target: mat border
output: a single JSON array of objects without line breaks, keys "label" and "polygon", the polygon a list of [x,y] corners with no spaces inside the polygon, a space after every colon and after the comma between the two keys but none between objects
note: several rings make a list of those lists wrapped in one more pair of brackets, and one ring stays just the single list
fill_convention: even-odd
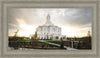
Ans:
[{"label": "mat border", "polygon": [[[5,28],[4,29],[2,28],[3,24],[8,24],[1,21],[4,21],[4,20],[2,20],[3,18],[2,15],[3,15],[3,11],[4,9],[3,8],[4,8],[4,4],[9,3],[11,4],[11,3],[26,3],[26,2],[28,3],[31,2],[32,3],[32,1],[28,1],[28,2],[27,1],[5,1],[4,0],[1,3],[0,7],[1,9],[0,9],[1,12],[0,13],[1,15],[0,17],[2,18],[0,19],[1,25],[0,26],[1,28],[0,28],[1,30],[0,31],[2,34],[0,34],[0,39],[2,42],[0,43],[0,48],[2,49],[0,51],[1,51],[1,55],[0,55],[1,57],[15,57],[15,56],[18,57],[19,56],[19,57],[23,57],[23,56],[26,57],[25,55],[22,55],[20,56],[20,55],[7,55],[4,53],[4,50],[3,50],[4,48],[3,48],[4,46],[3,45],[4,43],[3,42],[5,41],[3,40],[4,32],[2,30],[7,30]],[[67,1],[67,2],[65,2],[65,0],[64,1],[61,1],[60,2],[56,0],[56,1],[49,1],[49,0],[47,1],[44,0],[44,1],[37,1],[35,0],[33,2],[35,2],[36,3],[37,2],[37,3],[61,3],[62,2],[62,3],[69,3],[70,2],[70,3],[80,3],[79,1]],[[99,33],[97,35],[98,40],[97,40],[97,51],[96,51],[96,54],[92,56],[84,56],[84,57],[87,57],[88,58],[88,57],[99,57],[99,53],[100,51],[99,51]],[[74,58],[74,57],[83,57],[83,55],[69,56],[68,55],[66,56],[65,55],[60,55],[60,56],[59,55],[54,55],[54,56],[52,55],[48,55],[44,57],[52,57],[53,56],[55,58],[56,57],[58,58],[58,57],[63,57],[64,58],[64,57],[73,57]],[[99,12],[99,2],[98,1],[94,1],[94,2],[91,1],[90,2],[88,1],[88,2],[81,2],[81,3],[96,3],[97,5],[96,7],[97,7],[97,10],[96,11],[98,11],[97,13],[97,18],[98,19],[97,22],[99,22],[99,13],[98,12]],[[98,27],[96,27],[99,32],[99,23],[96,24]],[[30,55],[28,57],[34,57],[34,56]],[[35,55],[35,57],[38,57],[38,55]],[[44,56],[42,56],[43,58]],[[43,8],[43,7],[42,8]],[[7,28],[7,27],[6,27]],[[1,38],[2,38],[2,39]],[[40,57],[41,57],[41,56]]]}]

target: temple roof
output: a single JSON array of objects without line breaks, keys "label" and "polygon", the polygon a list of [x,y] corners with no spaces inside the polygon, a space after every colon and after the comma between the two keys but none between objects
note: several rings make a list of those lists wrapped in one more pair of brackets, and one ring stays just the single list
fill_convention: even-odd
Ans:
[{"label": "temple roof", "polygon": [[38,27],[38,28],[41,27],[47,27],[45,26],[50,27],[54,27],[61,28],[59,27],[54,25],[50,20],[50,15],[48,13],[47,18],[47,20],[45,24]]}]

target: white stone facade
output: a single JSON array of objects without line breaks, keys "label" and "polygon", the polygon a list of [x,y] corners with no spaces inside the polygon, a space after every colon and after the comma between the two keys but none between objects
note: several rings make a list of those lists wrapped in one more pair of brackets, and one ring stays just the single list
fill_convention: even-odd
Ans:
[{"label": "white stone facade", "polygon": [[47,39],[56,40],[60,40],[62,36],[61,33],[61,28],[52,24],[50,20],[50,16],[49,13],[47,17],[47,21],[44,25],[37,27],[36,31],[37,29],[37,35],[38,39]]}]

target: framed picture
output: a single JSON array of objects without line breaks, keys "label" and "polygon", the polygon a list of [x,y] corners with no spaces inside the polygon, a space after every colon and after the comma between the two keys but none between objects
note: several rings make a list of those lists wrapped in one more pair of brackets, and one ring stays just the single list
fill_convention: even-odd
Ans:
[{"label": "framed picture", "polygon": [[1,58],[6,57],[16,57],[14,58],[21,57],[26,58],[30,57],[45,58],[67,58],[65,57],[72,58],[78,57],[85,58],[83,57],[90,58],[88,57],[95,58],[99,58],[100,54],[98,53],[100,52],[99,49],[100,48],[99,43],[100,40],[99,35],[99,0],[98,1],[92,0],[94,1],[88,1],[80,0],[82,1],[76,0],[78,1],[68,0],[61,0],[63,1],[57,0],[28,0],[30,1],[24,0],[20,1],[14,0],[10,0],[8,1],[4,0],[0,0],[0,15],[1,13],[0,20],[0,42],[0,56]]}]

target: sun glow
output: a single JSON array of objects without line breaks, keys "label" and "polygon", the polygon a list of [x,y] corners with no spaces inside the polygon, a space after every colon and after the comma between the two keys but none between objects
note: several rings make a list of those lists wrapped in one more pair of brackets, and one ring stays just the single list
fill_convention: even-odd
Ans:
[{"label": "sun glow", "polygon": [[25,24],[20,24],[20,26],[21,30],[18,32],[18,36],[22,36],[29,37],[30,34],[34,34],[36,29],[36,27],[34,26],[29,25]]},{"label": "sun glow", "polygon": [[[22,8],[18,9],[20,8],[11,8],[13,9],[9,9],[8,17],[10,18],[8,18],[9,22],[8,20],[9,26],[8,24],[9,30],[8,29],[9,34],[7,35],[12,36],[13,36],[18,28],[19,32],[16,34],[19,36],[24,36],[28,37],[30,35],[35,33],[36,29],[36,27],[37,27],[45,23],[46,19],[46,15],[49,13],[51,17],[50,18],[51,22],[55,25],[61,27],[61,34],[64,35],[68,36],[69,37],[76,37],[74,36],[79,37],[86,36],[88,31],[92,31],[91,28],[92,30],[91,26],[92,28],[90,21],[91,23],[92,14],[91,16],[92,12],[92,9],[88,8],[89,9],[85,8],[87,9],[83,8],[34,8],[36,9],[32,8],[34,9],[30,8],[28,9]],[[81,28],[76,27],[78,26]],[[81,12],[81,16],[80,14]]]}]

